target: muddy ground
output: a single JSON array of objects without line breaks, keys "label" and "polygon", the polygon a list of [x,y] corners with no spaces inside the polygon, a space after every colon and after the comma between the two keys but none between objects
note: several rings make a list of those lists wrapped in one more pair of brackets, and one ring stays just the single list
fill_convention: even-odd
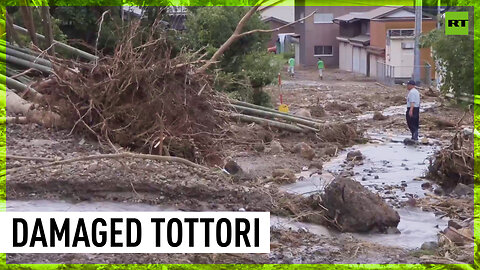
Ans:
[{"label": "muddy ground", "polygon": [[[266,89],[273,97],[276,104],[280,93],[292,112],[296,113],[301,109],[308,109],[314,117],[329,123],[344,121],[354,122],[359,136],[354,140],[322,140],[313,135],[294,134],[253,124],[233,123],[227,129],[230,139],[222,142],[224,160],[234,159],[246,173],[240,177],[232,177],[214,167],[209,170],[197,169],[181,164],[135,159],[103,160],[84,161],[65,165],[33,170],[21,170],[7,175],[7,200],[24,201],[47,200],[73,203],[84,202],[97,202],[142,203],[186,211],[226,210],[233,211],[270,211],[272,215],[282,216],[306,222],[326,225],[314,200],[308,197],[287,193],[272,178],[272,172],[277,169],[288,169],[295,173],[305,170],[321,172],[322,164],[339,155],[343,149],[368,141],[364,139],[368,133],[379,131],[392,134],[407,133],[403,112],[399,114],[393,113],[382,120],[373,120],[369,114],[394,106],[404,106],[406,91],[402,86],[387,87],[361,77],[339,71],[325,71],[323,81],[318,80],[313,70],[299,70],[293,80],[284,77],[282,89],[273,86]],[[271,254],[56,254],[8,254],[7,263],[423,263],[427,262],[438,263],[473,262],[473,246],[445,250],[441,248],[430,250],[409,249],[376,244],[348,233],[333,236],[316,234],[303,230],[271,229]],[[34,124],[22,125],[8,124],[7,129],[7,155],[55,158],[67,158],[104,153],[109,153],[94,142],[63,130],[47,129]],[[451,106],[447,100],[427,95],[427,90],[422,90],[422,103],[436,104],[421,114],[420,134],[440,146],[448,143],[455,131],[451,124],[459,121],[465,112],[460,108]],[[291,151],[301,141],[311,146],[316,155],[311,160]],[[38,161],[7,160],[7,169],[43,163]],[[461,214],[473,217],[473,196],[461,198],[463,207],[471,201],[472,208]],[[473,127],[473,114],[467,113],[459,127]],[[281,145],[280,151],[272,146],[272,141]],[[445,200],[461,200],[445,196]]]}]

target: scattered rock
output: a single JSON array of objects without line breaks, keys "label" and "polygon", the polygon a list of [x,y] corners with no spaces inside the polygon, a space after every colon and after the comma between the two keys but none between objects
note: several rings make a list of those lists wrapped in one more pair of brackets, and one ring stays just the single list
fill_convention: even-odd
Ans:
[{"label": "scattered rock", "polygon": [[380,176],[376,175],[375,174],[374,179],[379,179],[379,177]]},{"label": "scattered rock", "polygon": [[358,151],[350,151],[347,155],[347,159],[348,161],[363,160],[364,157],[363,156],[361,152],[357,150]]},{"label": "scattered rock", "polygon": [[358,182],[347,178],[337,178],[326,187],[325,192],[322,196],[323,206],[328,209],[329,218],[336,219],[343,232],[367,232],[375,229],[381,232],[386,232],[387,228],[392,227],[397,227],[400,220],[399,214],[384,202],[382,198],[367,189]]},{"label": "scattered rock", "polygon": [[406,205],[410,206],[411,207],[415,207],[417,203],[416,199],[412,198],[410,198],[406,201]]},{"label": "scattered rock", "polygon": [[337,154],[338,150],[338,148],[334,147],[327,147],[322,150],[324,155],[331,156],[335,156]]},{"label": "scattered rock", "polygon": [[272,174],[273,180],[274,181],[278,183],[284,184],[285,183],[292,183],[296,182],[296,178],[294,173],[292,170],[288,169],[280,168],[282,169],[275,169]]},{"label": "scattered rock", "polygon": [[301,142],[294,146],[293,151],[295,153],[299,153],[301,157],[306,158],[304,159],[312,160],[315,156],[315,152],[307,143],[303,142]]},{"label": "scattered rock", "polygon": [[451,227],[452,227],[458,230],[459,228],[460,230],[463,226],[460,223],[460,222],[456,220],[450,219],[448,222],[448,226]]},{"label": "scattered rock", "polygon": [[425,182],[421,184],[422,189],[428,189],[432,188],[432,186],[430,182]]},{"label": "scattered rock", "polygon": [[429,138],[423,137],[420,142],[421,142],[421,144],[425,145],[429,145],[430,143],[431,142],[427,139]]},{"label": "scattered rock", "polygon": [[277,154],[283,152],[283,148],[279,141],[274,140],[270,142],[270,153],[275,154]]},{"label": "scattered rock", "polygon": [[294,113],[294,115],[299,116],[305,117],[312,118],[312,117],[311,113],[309,109],[302,108],[300,109]]},{"label": "scattered rock", "polygon": [[388,117],[383,115],[381,112],[377,111],[375,111],[373,116],[373,120],[375,120],[379,121],[387,119]]},{"label": "scattered rock", "polygon": [[443,239],[441,236],[438,243],[442,245],[445,244],[449,242],[452,242],[457,245],[462,246],[466,244],[473,243],[474,239],[473,236],[474,236],[473,232],[474,231],[469,228],[462,228],[458,230],[452,227],[447,227],[443,232],[443,236],[447,238],[448,239]]},{"label": "scattered rock", "polygon": [[452,192],[452,194],[459,196],[466,196],[473,195],[474,193],[474,189],[464,184],[460,183],[458,183]]},{"label": "scattered rock", "polygon": [[224,169],[229,173],[234,175],[243,172],[242,168],[234,161],[234,160],[230,159],[225,163]]},{"label": "scattered rock", "polygon": [[438,243],[434,241],[428,241],[430,242],[426,242],[422,244],[421,249],[422,250],[436,250],[438,247]]},{"label": "scattered rock", "polygon": [[320,105],[310,106],[310,112],[313,117],[322,117],[326,115],[325,109]]},{"label": "scattered rock", "polygon": [[263,143],[258,143],[254,145],[254,150],[258,152],[263,152],[265,149],[265,147]]},{"label": "scattered rock", "polygon": [[444,195],[444,192],[442,188],[441,187],[437,187],[434,191],[434,194],[440,196]]},{"label": "scattered rock", "polygon": [[311,162],[309,166],[309,169],[315,168],[321,170],[323,169],[323,162],[319,161],[315,162]]},{"label": "scattered rock", "polygon": [[416,141],[409,138],[405,138],[403,142],[405,145],[415,145],[417,142]]}]

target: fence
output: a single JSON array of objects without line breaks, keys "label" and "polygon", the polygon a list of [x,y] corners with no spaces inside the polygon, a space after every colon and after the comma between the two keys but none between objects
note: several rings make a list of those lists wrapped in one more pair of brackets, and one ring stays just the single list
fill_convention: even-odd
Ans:
[{"label": "fence", "polygon": [[[396,83],[400,83],[404,82],[413,78],[413,73],[415,66],[395,66],[387,64],[383,62],[377,62],[376,71],[376,75],[377,81],[385,85],[391,86]],[[431,86],[432,82],[431,73],[431,66],[428,64],[421,66],[421,76],[420,81],[423,86],[427,87]]]}]

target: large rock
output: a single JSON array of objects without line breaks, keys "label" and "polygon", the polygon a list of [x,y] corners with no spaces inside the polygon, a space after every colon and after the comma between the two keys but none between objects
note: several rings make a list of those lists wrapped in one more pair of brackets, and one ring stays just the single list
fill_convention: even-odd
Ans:
[{"label": "large rock", "polygon": [[293,149],[294,154],[295,153],[299,153],[301,157],[302,157],[306,159],[311,160],[315,157],[315,152],[307,143],[303,142],[296,144]]},{"label": "large rock", "polygon": [[362,154],[359,150],[355,151],[350,151],[347,155],[347,161],[352,161],[363,160],[364,156]]},{"label": "large rock", "polygon": [[359,182],[346,178],[337,178],[326,187],[325,192],[322,196],[322,205],[328,209],[328,214],[331,219],[336,219],[337,223],[341,226],[341,230],[345,232],[366,232],[374,230],[382,232],[386,232],[389,227],[397,227],[400,220],[399,214],[392,208],[385,203],[382,198],[363,187]]}]

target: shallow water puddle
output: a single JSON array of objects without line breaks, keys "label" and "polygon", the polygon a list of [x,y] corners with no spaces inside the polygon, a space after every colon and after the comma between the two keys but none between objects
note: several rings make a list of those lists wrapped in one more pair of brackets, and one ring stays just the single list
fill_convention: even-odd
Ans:
[{"label": "shallow water puddle", "polygon": [[[402,142],[408,135],[400,135],[371,133],[369,137],[372,142],[364,145],[357,145],[342,152],[335,158],[324,164],[322,174],[313,174],[309,171],[305,171],[296,175],[300,179],[295,183],[283,186],[282,189],[289,192],[307,196],[322,191],[328,183],[334,179],[334,175],[344,172],[349,172],[353,178],[371,190],[377,193],[396,208],[401,218],[398,228],[402,234],[352,234],[361,239],[386,245],[408,248],[419,248],[425,241],[436,241],[438,232],[447,225],[447,220],[436,218],[434,214],[422,211],[418,208],[398,208],[401,201],[406,201],[410,198],[416,198],[423,197],[426,191],[420,186],[427,181],[418,178],[424,176],[429,164],[428,158],[435,152],[437,146],[429,145],[405,146]],[[365,158],[361,163],[349,168],[346,159],[348,152],[357,150],[361,151]],[[309,227],[305,223],[292,223],[299,229]]]}]

